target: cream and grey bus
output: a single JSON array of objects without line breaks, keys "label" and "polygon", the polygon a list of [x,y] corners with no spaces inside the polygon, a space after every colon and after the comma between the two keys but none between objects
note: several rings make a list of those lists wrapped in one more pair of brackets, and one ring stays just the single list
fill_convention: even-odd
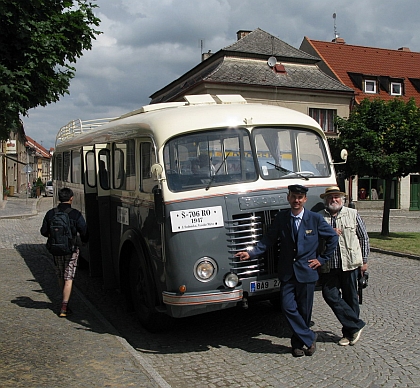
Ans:
[{"label": "cream and grey bus", "polygon": [[73,205],[84,213],[90,232],[90,242],[82,248],[82,255],[89,263],[90,276],[102,276],[105,288],[117,288],[124,292],[145,328],[156,330],[167,317],[184,317],[246,304],[252,300],[274,300],[278,298],[279,281],[277,277],[278,256],[276,247],[253,261],[238,261],[234,254],[250,247],[259,240],[277,212],[288,207],[287,186],[293,184],[305,184],[309,189],[306,208],[317,210],[322,206],[319,195],[329,186],[336,184],[335,173],[324,132],[312,118],[296,111],[276,106],[248,103],[239,95],[197,95],[184,97],[186,101],[148,105],[117,118],[86,121],[75,120],[61,128],[57,136],[53,164],[54,188],[71,187],[75,194]]}]

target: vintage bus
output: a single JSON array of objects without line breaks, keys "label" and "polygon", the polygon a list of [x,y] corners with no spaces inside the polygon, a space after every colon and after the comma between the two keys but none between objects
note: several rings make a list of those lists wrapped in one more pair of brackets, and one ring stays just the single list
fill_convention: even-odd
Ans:
[{"label": "vintage bus", "polygon": [[82,256],[88,261],[91,276],[102,276],[105,288],[118,288],[125,293],[143,325],[150,330],[158,329],[166,317],[184,317],[227,308],[259,299],[274,300],[278,297],[279,282],[276,275],[278,262],[277,246],[253,261],[237,261],[235,253],[253,246],[261,237],[277,212],[288,207],[287,188],[290,184],[305,184],[309,189],[306,208],[318,210],[322,205],[319,195],[329,186],[337,184],[334,169],[325,135],[317,123],[307,115],[282,107],[250,103],[238,95],[195,95],[185,97],[185,101],[148,105],[117,118],[94,121],[73,121],[59,129],[53,160],[53,173],[56,191],[64,186],[72,188],[75,194],[73,205],[84,213],[90,232],[90,242],[82,247]]}]

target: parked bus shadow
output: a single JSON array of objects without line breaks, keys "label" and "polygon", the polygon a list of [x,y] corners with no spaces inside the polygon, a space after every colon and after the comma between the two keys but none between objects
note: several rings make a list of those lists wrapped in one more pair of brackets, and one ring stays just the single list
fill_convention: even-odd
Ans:
[{"label": "parked bus shadow", "polygon": [[[44,244],[21,244],[14,247],[22,257],[34,278],[27,281],[34,283],[33,293],[45,294],[50,302],[36,300],[28,296],[16,296],[11,302],[23,308],[34,309],[41,309],[50,310],[52,316],[47,319],[60,319],[57,315],[60,308],[62,298],[62,294],[59,288],[52,257],[47,250]],[[103,323],[91,310],[90,306],[86,304],[84,298],[77,289],[77,279],[75,280],[70,303],[72,309],[74,313],[70,316],[67,319],[82,326],[83,330],[97,332],[101,334],[105,333],[116,334],[115,329]],[[76,279],[79,271],[79,268],[76,273]]]},{"label": "parked bus shadow", "polygon": [[[82,329],[99,333],[117,334],[125,338],[133,348],[142,353],[174,354],[207,351],[213,348],[227,347],[253,353],[281,354],[290,352],[290,342],[291,332],[283,315],[268,302],[250,302],[248,310],[240,307],[184,318],[171,320],[171,326],[161,333],[151,334],[141,327],[134,313],[127,311],[124,295],[115,290],[104,290],[102,279],[90,277],[88,269],[78,268],[71,303],[75,312],[69,319],[80,325]],[[40,288],[34,291],[45,293],[51,302],[38,302],[26,296],[18,296],[12,301],[23,308],[48,309],[56,314],[62,298],[58,287],[51,255],[42,244],[23,244],[15,247],[28,266]],[[318,334],[318,341],[335,342],[340,338],[332,333],[319,331],[315,325],[314,329]],[[92,311],[90,304],[100,313],[98,319],[98,314]],[[106,317],[106,321],[102,320],[100,316]]]}]

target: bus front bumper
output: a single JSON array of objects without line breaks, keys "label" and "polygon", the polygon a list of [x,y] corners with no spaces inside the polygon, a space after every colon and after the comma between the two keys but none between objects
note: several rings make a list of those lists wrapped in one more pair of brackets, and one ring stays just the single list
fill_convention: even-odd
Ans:
[{"label": "bus front bumper", "polygon": [[173,293],[165,291],[162,291],[163,301],[166,305],[183,306],[188,306],[209,304],[213,304],[235,302],[242,300],[243,296],[243,289],[236,289],[229,291],[217,291],[198,293],[186,293],[182,294],[178,293]]},{"label": "bus front bumper", "polygon": [[221,310],[236,307],[238,303],[243,299],[243,289],[234,289],[236,290],[224,291],[215,291],[199,293],[186,293],[182,294],[178,293],[173,293],[165,291],[162,293],[163,301],[166,306],[166,311],[171,317],[179,318]]}]

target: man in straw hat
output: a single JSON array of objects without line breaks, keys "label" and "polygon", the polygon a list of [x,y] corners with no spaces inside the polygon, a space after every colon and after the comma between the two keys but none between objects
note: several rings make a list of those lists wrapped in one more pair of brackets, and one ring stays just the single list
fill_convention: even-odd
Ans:
[{"label": "man in straw hat", "polygon": [[[337,246],[338,236],[322,216],[304,208],[307,198],[306,194],[308,189],[301,185],[289,185],[287,199],[291,207],[290,209],[278,212],[269,229],[260,241],[251,250],[239,252],[235,255],[241,260],[253,259],[261,255],[274,244],[279,244],[279,258],[278,275],[281,282],[280,295],[284,314],[293,332],[291,340],[292,353],[294,357],[307,356],[312,356],[316,350],[317,334],[310,329],[310,325],[315,287],[318,276],[318,268],[329,259]],[[325,249],[320,255],[318,251],[318,243],[321,238],[325,240]]]},{"label": "man in straw hat", "polygon": [[330,260],[320,268],[321,275],[320,280],[322,287],[322,292],[324,299],[331,308],[342,326],[342,338],[337,343],[342,346],[354,345],[359,339],[365,324],[359,317],[360,312],[357,288],[359,269],[363,275],[367,268],[367,260],[370,250],[369,239],[364,222],[356,210],[344,206],[345,195],[336,185],[328,188],[319,196],[324,200],[325,208],[321,213],[325,219],[333,228],[339,237],[338,245]]}]

